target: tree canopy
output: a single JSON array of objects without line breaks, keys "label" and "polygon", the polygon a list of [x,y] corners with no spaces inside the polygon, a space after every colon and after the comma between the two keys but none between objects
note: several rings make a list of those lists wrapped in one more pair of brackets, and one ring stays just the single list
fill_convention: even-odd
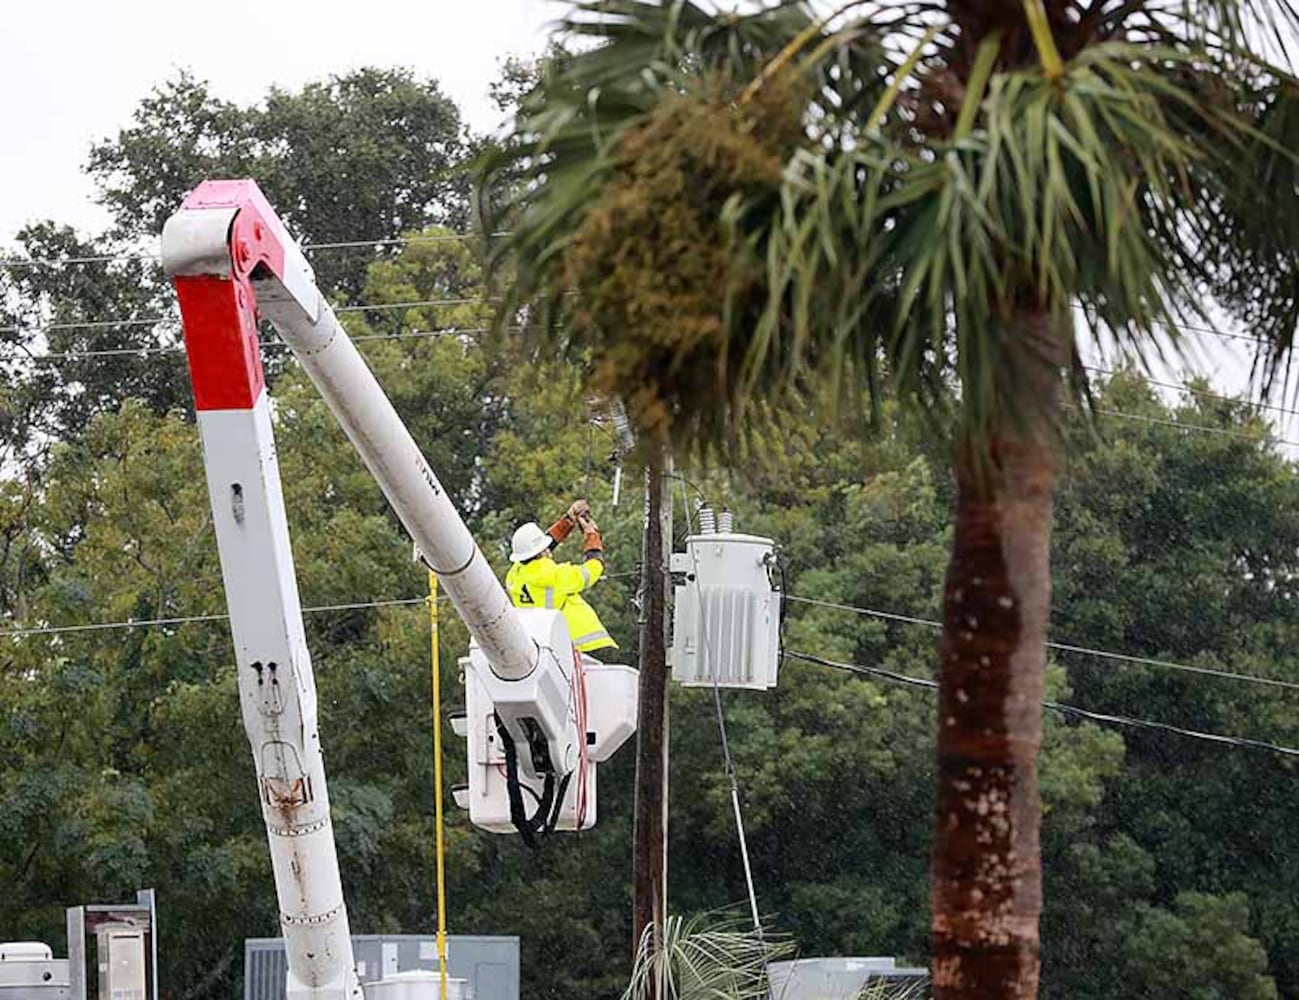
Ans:
[{"label": "tree canopy", "polygon": [[[170,1000],[240,997],[242,939],[276,933],[274,891],[240,718],[200,452],[179,351],[30,361],[20,349],[79,352],[119,343],[84,328],[65,344],[11,337],[2,344],[7,451],[0,495],[0,936],[62,944],[63,907],[159,889],[163,991]],[[1122,662],[1074,649],[1051,653],[1048,697],[1095,712],[1299,747],[1296,691],[1167,667],[1171,664],[1299,683],[1299,613],[1293,599],[1299,549],[1299,470],[1255,409],[1192,386],[1173,400],[1126,370],[1099,386],[1098,427],[1068,418],[1073,446],[1057,507],[1053,640],[1162,662]],[[1048,713],[1041,769],[1045,883],[1043,995],[1054,998],[1299,996],[1299,875],[1284,861],[1299,852],[1291,756]],[[279,452],[305,606],[406,600],[414,603],[308,614],[344,884],[356,932],[429,932],[434,917],[431,752],[424,581],[381,495],[299,370],[272,349]],[[775,692],[724,697],[761,908],[802,955],[889,954],[925,963],[935,702],[926,690],[788,659]],[[788,565],[787,650],[929,680],[955,484],[947,460],[913,416],[886,402],[877,436],[862,440],[796,406],[729,456],[726,468],[689,469],[675,496],[680,536],[694,487],[733,508],[741,528],[778,539]],[[643,494],[629,469],[618,508],[611,507],[610,438],[588,419],[582,359],[534,359],[515,338],[492,339],[487,303],[463,302],[348,313],[352,334],[439,333],[364,342],[363,351],[497,566],[516,519],[557,514],[578,492],[590,496],[609,544],[610,574],[592,599],[630,658],[635,655],[635,584]],[[602,770],[600,826],[579,836],[556,836],[538,857],[511,838],[486,836],[449,808],[451,930],[521,935],[526,998],[617,997],[628,981],[632,761],[625,751]],[[674,910],[706,913],[743,898],[743,877],[712,705],[706,692],[673,689],[669,879]],[[349,301],[376,305],[484,297],[479,256],[447,229],[424,228],[421,239],[348,271]],[[118,259],[99,269],[6,270],[5,307],[78,321],[151,315],[135,265]],[[49,225],[39,235],[51,255],[92,255],[107,246]],[[441,628],[444,664],[463,653],[468,637],[450,613]],[[62,632],[54,627],[216,615],[176,624]],[[135,346],[171,347],[162,327],[107,334]],[[461,704],[459,680],[448,670],[443,703]],[[462,767],[463,746],[448,741],[450,775]]]}]

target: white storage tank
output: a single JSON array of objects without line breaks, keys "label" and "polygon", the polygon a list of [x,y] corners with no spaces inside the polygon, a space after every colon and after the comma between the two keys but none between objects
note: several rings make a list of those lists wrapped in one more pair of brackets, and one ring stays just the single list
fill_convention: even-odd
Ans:
[{"label": "white storage tank", "polygon": [[826,957],[774,962],[768,968],[772,1000],[857,1000],[864,996],[877,997],[881,1000],[923,1000],[930,995],[928,971],[923,968],[898,966],[895,959],[888,957]]},{"label": "white storage tank", "polygon": [[[775,583],[777,566],[774,540],[730,531],[732,524],[729,514],[723,513],[718,523],[711,517],[700,517],[704,531],[687,539],[686,552],[672,554],[671,569],[677,579],[673,620],[673,679],[685,685],[765,690],[777,685],[780,650],[781,593]],[[715,525],[724,530],[707,530]]]},{"label": "white storage tank", "polygon": [[[413,970],[391,974],[376,982],[367,984],[364,988],[366,1000],[441,1000],[440,973],[435,971]],[[466,980],[448,978],[447,1000],[475,1000]]]},{"label": "white storage tank", "polygon": [[69,963],[67,959],[54,959],[50,947],[41,942],[0,942],[0,1000],[68,1000],[70,993]]}]

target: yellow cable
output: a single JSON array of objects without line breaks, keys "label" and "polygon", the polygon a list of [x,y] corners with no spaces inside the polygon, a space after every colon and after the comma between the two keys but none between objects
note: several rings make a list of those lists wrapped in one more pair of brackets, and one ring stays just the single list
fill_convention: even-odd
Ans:
[{"label": "yellow cable", "polygon": [[448,982],[446,932],[446,902],[445,887],[442,760],[438,607],[438,583],[436,575],[431,570],[428,574],[429,584],[428,611],[430,623],[432,676],[432,699],[434,746],[437,904],[437,949],[440,965],[440,999],[448,999]]}]

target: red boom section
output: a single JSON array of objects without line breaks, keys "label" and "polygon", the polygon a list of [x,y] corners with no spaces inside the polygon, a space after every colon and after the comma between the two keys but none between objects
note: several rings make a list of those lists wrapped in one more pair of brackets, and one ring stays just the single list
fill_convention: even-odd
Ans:
[{"label": "red boom section", "polygon": [[177,274],[173,279],[180,306],[185,343],[197,410],[250,409],[265,386],[257,330],[257,302],[251,282],[252,272],[261,265],[279,278],[283,276],[285,253],[282,230],[273,210],[252,180],[205,181],[186,198],[182,209],[236,210],[229,230],[230,268],[226,274]]}]

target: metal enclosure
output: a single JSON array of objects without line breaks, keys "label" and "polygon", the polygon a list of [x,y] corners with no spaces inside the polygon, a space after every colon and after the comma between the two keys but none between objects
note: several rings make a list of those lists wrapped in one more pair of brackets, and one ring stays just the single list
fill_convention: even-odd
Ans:
[{"label": "metal enclosure", "polygon": [[67,959],[54,959],[50,948],[41,942],[0,942],[0,1000],[70,1000],[69,963]]},{"label": "metal enclosure", "polygon": [[775,561],[774,542],[768,538],[730,532],[709,532],[688,537],[685,552],[672,554],[671,569],[680,581],[675,588],[672,655],[673,679],[684,685],[764,690],[776,686],[779,662],[781,595],[771,579]]},{"label": "metal enclosure", "polygon": [[[472,936],[450,935],[448,939],[448,971],[451,978],[464,981],[467,987],[463,994],[466,1000],[519,1000],[519,938],[512,936]],[[419,970],[430,972],[438,970],[436,937],[431,935],[357,935],[351,939],[358,975],[369,997],[371,985],[386,977]],[[279,938],[245,939],[244,1000],[285,1000],[286,962],[283,939]],[[456,995],[449,992],[449,1000]]]},{"label": "metal enclosure", "polygon": [[99,1000],[145,1000],[148,982],[147,961],[147,935],[145,931],[129,925],[103,925],[96,931],[98,962]]},{"label": "metal enclosure", "polygon": [[91,904],[68,908],[66,914],[70,1000],[85,1000],[90,995],[86,974],[89,955],[86,941],[88,932],[94,935],[98,999],[103,1000],[157,1000],[159,991],[157,969],[157,917],[155,892],[153,888],[137,891],[135,904]]},{"label": "metal enclosure", "polygon": [[929,995],[924,990],[929,981],[928,969],[899,967],[892,957],[828,957],[803,959],[771,963],[768,969],[773,1000],[858,1000],[867,986],[880,987],[879,1000],[898,998],[918,1000]]}]

